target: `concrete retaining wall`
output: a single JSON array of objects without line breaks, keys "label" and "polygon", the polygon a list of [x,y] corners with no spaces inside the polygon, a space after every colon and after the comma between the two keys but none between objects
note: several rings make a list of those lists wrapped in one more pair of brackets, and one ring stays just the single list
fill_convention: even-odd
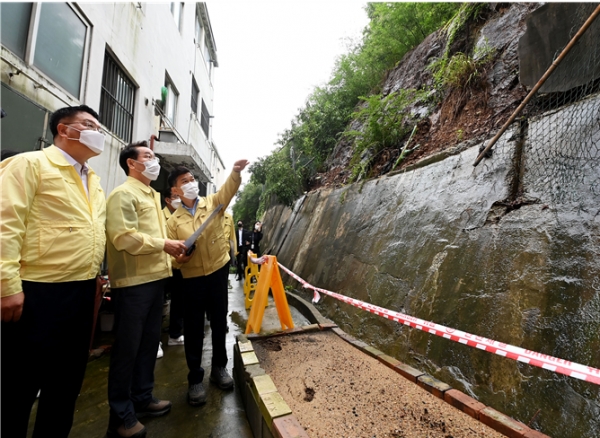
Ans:
[{"label": "concrete retaining wall", "polygon": [[[492,339],[595,367],[600,369],[600,194],[592,183],[600,177],[600,129],[596,123],[600,114],[600,96],[596,96],[529,122],[572,120],[570,114],[593,113],[596,125],[590,126],[592,143],[584,149],[569,148],[585,157],[585,177],[572,180],[578,194],[578,202],[559,202],[539,187],[552,187],[553,182],[539,180],[563,177],[542,172],[547,162],[539,158],[546,137],[531,138],[515,129],[502,136],[492,157],[473,167],[480,145],[465,144],[408,171],[341,188],[319,190],[299,199],[293,209],[275,205],[264,215],[264,249],[311,284],[384,307]],[[600,387],[522,364],[407,328],[327,298],[316,307],[345,331],[368,342],[392,356],[419,367],[473,397],[513,417],[555,435],[566,437],[591,437],[600,427]],[[575,123],[565,123],[563,140],[569,142],[569,130],[577,129]],[[560,161],[560,153],[549,157]]]}]

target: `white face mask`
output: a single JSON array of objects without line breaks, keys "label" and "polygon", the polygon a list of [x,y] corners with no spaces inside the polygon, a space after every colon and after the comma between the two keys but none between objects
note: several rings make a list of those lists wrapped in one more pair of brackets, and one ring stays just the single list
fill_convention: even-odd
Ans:
[{"label": "white face mask", "polygon": [[140,173],[147,178],[152,181],[154,181],[158,178],[160,171],[160,166],[159,161],[155,158],[142,163],[138,161],[133,160],[145,166],[145,170]]},{"label": "white face mask", "polygon": [[182,204],[182,203],[181,199],[172,199],[171,201],[171,205],[174,209],[178,209]]},{"label": "white face mask", "polygon": [[199,192],[199,188],[197,182],[193,181],[190,182],[185,184],[181,186],[181,190],[183,191],[183,196],[187,199],[191,199],[189,200],[196,199],[198,196]]},{"label": "white face mask", "polygon": [[79,139],[72,138],[68,138],[69,140],[73,140],[78,141],[84,145],[97,154],[99,154],[103,152],[105,140],[105,135],[93,130],[79,130],[75,128],[69,127],[81,133]]}]

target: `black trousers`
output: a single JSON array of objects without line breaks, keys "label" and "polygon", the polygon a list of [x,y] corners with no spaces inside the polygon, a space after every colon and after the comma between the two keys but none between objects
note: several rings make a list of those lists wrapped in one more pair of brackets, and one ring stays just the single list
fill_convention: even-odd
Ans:
[{"label": "black trousers", "polygon": [[58,283],[44,283],[23,281],[24,305],[21,319],[17,322],[2,323],[1,328],[2,377],[1,436],[21,438],[27,435],[28,421],[37,393],[41,390],[34,429],[33,437],[67,437],[72,427],[76,401],[81,389],[89,354],[90,339],[92,331],[96,280],[92,280]]},{"label": "black trousers", "polygon": [[170,293],[171,298],[169,322],[169,336],[172,338],[179,338],[183,333],[183,314],[184,310],[183,279],[180,269],[172,269],[173,274],[174,275],[167,280],[166,290]]},{"label": "black trousers", "polygon": [[243,279],[245,276],[245,268],[247,264],[247,250],[244,246],[242,248],[238,250],[238,253],[236,257],[237,267],[237,274],[236,274],[238,278]]},{"label": "black trousers", "polygon": [[184,328],[185,332],[184,343],[186,359],[189,371],[188,376],[188,381],[190,385],[203,382],[204,370],[201,365],[202,359],[204,332],[204,316],[207,309],[210,315],[210,321],[213,353],[212,360],[212,367],[225,367],[228,361],[226,349],[226,338],[228,286],[228,271],[229,265],[227,262],[223,267],[209,275],[184,279],[185,308],[184,313]]},{"label": "black trousers", "polygon": [[109,429],[119,427],[122,423],[129,427],[136,423],[135,410],[143,409],[151,402],[154,383],[154,369],[161,331],[164,286],[167,279],[152,282],[134,286],[111,289],[115,311],[115,324],[114,328],[115,340],[112,348],[108,382],[108,399],[110,407]]}]

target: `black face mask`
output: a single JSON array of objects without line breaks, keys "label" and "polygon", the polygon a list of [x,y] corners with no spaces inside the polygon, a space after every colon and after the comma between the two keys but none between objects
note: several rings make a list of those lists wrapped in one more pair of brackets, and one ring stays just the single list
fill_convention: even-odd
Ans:
[{"label": "black face mask", "polygon": [[243,224],[238,224],[238,227],[241,228],[243,227]]}]

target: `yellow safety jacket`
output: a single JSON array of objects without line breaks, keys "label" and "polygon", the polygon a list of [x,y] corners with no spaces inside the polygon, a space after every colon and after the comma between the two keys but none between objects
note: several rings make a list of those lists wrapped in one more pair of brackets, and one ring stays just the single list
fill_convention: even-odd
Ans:
[{"label": "yellow safety jacket", "polygon": [[152,188],[132,177],[128,177],[124,183],[113,190],[107,199],[107,252],[111,287],[118,288],[142,284],[166,278],[172,275],[171,266],[171,257],[163,251],[166,237],[166,230],[164,214],[161,210],[159,194]]},{"label": "yellow safety jacket", "polygon": [[169,239],[178,240],[185,240],[193,234],[216,207],[220,204],[224,204],[223,209],[210,223],[196,242],[196,248],[190,261],[181,265],[180,269],[184,278],[189,278],[208,275],[223,267],[229,260],[229,237],[224,235],[223,214],[239,187],[241,182],[240,172],[232,172],[224,184],[217,193],[204,197],[199,197],[194,217],[182,206],[175,211],[167,222],[167,230]]},{"label": "yellow safety jacket", "polygon": [[22,280],[53,283],[93,279],[99,272],[105,251],[105,230],[106,214],[105,195],[100,185],[100,179],[88,165],[88,198],[81,179],[74,167],[69,164],[60,150],[53,145],[40,151],[22,153],[0,163],[1,214],[0,221],[0,272],[2,297],[13,295],[22,291]]},{"label": "yellow safety jacket", "polygon": [[235,232],[233,221],[233,217],[229,213],[225,212],[224,215],[224,219],[223,223],[224,229],[224,235],[229,241],[233,242],[233,246],[234,256],[237,256],[237,248]]},{"label": "yellow safety jacket", "polygon": [[166,206],[162,209],[165,218],[165,222],[170,218],[172,214],[167,206]]}]

